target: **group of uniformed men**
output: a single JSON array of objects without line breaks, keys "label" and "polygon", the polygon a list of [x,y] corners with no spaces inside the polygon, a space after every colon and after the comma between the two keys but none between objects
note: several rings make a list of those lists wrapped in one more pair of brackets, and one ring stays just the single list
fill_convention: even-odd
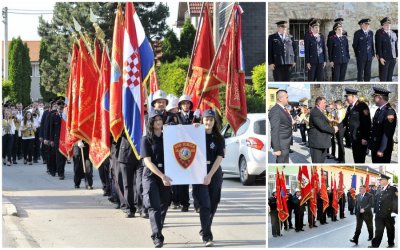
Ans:
[{"label": "group of uniformed men", "polygon": [[[372,242],[370,248],[376,248],[380,246],[385,228],[387,233],[388,241],[388,248],[395,247],[394,241],[395,235],[395,218],[398,212],[398,191],[396,187],[388,184],[390,177],[380,174],[380,184],[377,188],[371,188],[370,192],[366,193],[366,186],[362,184],[359,188],[359,192],[354,199],[348,194],[348,202],[352,204],[348,207],[351,215],[355,215],[357,223],[354,237],[349,240],[358,245],[363,222],[366,223],[369,235],[368,240]],[[296,232],[304,231],[303,227],[305,226],[303,219],[306,206],[308,211],[308,224],[310,229],[317,227],[316,221],[320,221],[320,225],[328,224],[326,216],[330,217],[332,222],[338,221],[337,216],[332,206],[333,192],[328,187],[329,207],[324,210],[320,192],[317,195],[317,217],[315,218],[310,209],[310,200],[301,205],[301,192],[297,187],[293,196],[290,192],[290,187],[286,185],[287,197],[287,205],[289,213],[289,217],[283,222],[279,221],[277,206],[275,188],[272,193],[272,196],[268,198],[269,212],[271,223],[271,231],[273,237],[284,236],[280,233],[284,227],[285,232],[294,228]],[[344,192],[342,197],[338,197],[339,201],[338,205],[339,209],[338,213],[340,219],[346,218],[344,214],[346,198]],[[375,214],[375,235],[373,232],[373,217],[372,208]],[[295,221],[295,227],[293,228],[292,217],[294,215]]]},{"label": "group of uniformed men", "polygon": [[[332,81],[344,81],[346,76],[347,66],[350,59],[349,44],[347,32],[343,30],[343,18],[338,18],[334,20],[333,30],[329,32],[327,39],[325,40],[324,35],[320,33],[320,21],[312,17],[308,22],[309,30],[305,33],[304,38],[305,65],[308,73],[308,81],[326,81],[325,70],[326,64],[329,60],[332,71]],[[361,28],[354,33],[352,45],[357,63],[357,81],[362,82],[368,82],[371,78],[371,64],[374,57],[378,58],[379,66],[379,80],[385,82],[391,82],[398,55],[397,40],[397,36],[391,29],[391,22],[390,18],[386,17],[380,21],[381,27],[375,34],[375,47],[374,45],[373,32],[369,28],[371,20],[368,18],[361,19],[358,24]],[[277,32],[269,36],[268,41],[268,63],[273,73],[274,81],[290,81],[291,75],[291,70],[296,64],[298,47],[294,40],[293,36],[287,32],[287,21],[280,21],[275,24],[277,24]]]}]

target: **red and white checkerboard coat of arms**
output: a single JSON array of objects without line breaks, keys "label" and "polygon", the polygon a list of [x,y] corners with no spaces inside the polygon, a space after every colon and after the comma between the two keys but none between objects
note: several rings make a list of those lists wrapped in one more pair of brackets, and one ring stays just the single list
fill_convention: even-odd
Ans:
[{"label": "red and white checkerboard coat of arms", "polygon": [[124,63],[124,80],[125,78],[127,84],[130,88],[138,86],[141,82],[141,75],[140,68],[141,68],[139,55],[137,49],[134,49],[133,53],[130,55]]},{"label": "red and white checkerboard coat of arms", "polygon": [[189,142],[180,142],[174,145],[173,144],[173,149],[175,158],[179,164],[179,165],[185,169],[188,169],[191,165],[195,157],[197,150],[197,145]]}]

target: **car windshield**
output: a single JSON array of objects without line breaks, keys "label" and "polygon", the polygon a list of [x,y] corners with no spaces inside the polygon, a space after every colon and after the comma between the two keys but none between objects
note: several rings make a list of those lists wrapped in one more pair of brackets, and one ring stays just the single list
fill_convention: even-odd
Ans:
[{"label": "car windshield", "polygon": [[264,120],[259,120],[254,123],[254,133],[257,134],[262,135],[266,135],[266,121]]}]

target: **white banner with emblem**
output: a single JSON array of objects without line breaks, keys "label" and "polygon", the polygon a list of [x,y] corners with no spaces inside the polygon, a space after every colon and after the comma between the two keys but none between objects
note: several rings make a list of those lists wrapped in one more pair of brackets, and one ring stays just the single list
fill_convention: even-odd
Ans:
[{"label": "white banner with emblem", "polygon": [[204,181],[204,177],[207,175],[205,129],[204,125],[200,125],[197,129],[194,125],[164,125],[163,132],[165,174],[173,180],[171,185],[202,184]]}]

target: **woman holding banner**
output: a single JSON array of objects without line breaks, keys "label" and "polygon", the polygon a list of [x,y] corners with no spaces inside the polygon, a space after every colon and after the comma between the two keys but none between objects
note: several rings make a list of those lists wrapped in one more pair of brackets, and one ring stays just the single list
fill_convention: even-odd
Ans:
[{"label": "woman holding banner", "polygon": [[215,117],[215,112],[212,110],[205,110],[201,122],[205,125],[206,135],[207,168],[207,174],[204,179],[204,183],[202,184],[193,185],[193,196],[198,202],[200,210],[200,215],[201,229],[200,234],[206,247],[210,247],[213,246],[213,236],[211,230],[212,221],[220,201],[223,176],[222,170],[220,164],[224,156],[225,148],[225,141],[219,131]]},{"label": "woman holding banner", "polygon": [[145,165],[143,172],[143,203],[148,210],[152,233],[151,237],[156,248],[162,247],[164,242],[164,237],[162,234],[162,230],[164,222],[170,201],[171,185],[172,180],[164,174],[164,169],[163,134],[162,130],[163,126],[162,112],[158,110],[154,110],[149,113],[147,127],[147,134],[142,138],[141,145],[141,159],[142,157]]}]

